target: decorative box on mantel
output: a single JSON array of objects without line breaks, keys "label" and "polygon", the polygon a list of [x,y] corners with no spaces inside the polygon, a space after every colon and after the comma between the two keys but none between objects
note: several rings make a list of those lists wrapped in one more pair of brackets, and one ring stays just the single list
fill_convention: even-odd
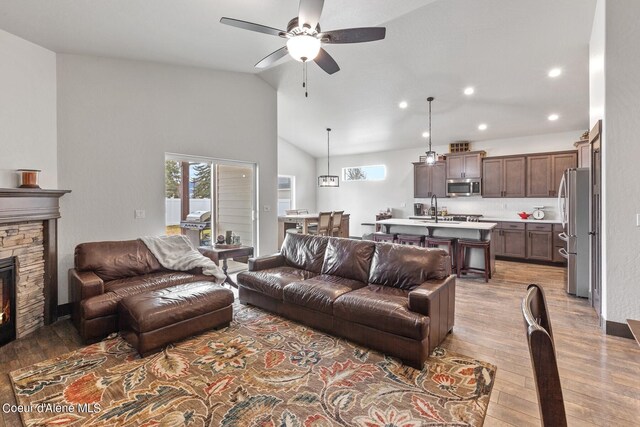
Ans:
[{"label": "decorative box on mantel", "polygon": [[10,294],[14,306],[6,308],[7,315],[2,316],[6,318],[10,312],[15,318],[15,336],[19,338],[32,332],[44,324],[49,324],[57,320],[57,219],[60,218],[59,198],[70,191],[23,188],[0,189],[0,260],[13,265],[13,284],[3,283],[0,292],[6,294],[1,297],[8,302]]}]

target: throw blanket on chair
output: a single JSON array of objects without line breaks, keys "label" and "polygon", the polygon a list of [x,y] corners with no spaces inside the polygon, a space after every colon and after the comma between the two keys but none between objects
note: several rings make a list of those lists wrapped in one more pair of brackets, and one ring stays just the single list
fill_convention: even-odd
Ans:
[{"label": "throw blanket on chair", "polygon": [[214,276],[218,279],[215,283],[222,283],[226,277],[223,271],[211,260],[192,247],[189,241],[183,235],[175,235],[171,236],[152,237],[148,236],[139,238],[148,248],[162,266],[170,270],[183,271],[188,271],[200,267],[204,275]]}]

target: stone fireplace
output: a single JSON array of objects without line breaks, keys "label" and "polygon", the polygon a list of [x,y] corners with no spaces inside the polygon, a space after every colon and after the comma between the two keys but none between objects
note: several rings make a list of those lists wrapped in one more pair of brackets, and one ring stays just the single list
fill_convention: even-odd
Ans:
[{"label": "stone fireplace", "polygon": [[15,263],[14,258],[8,258],[4,259],[0,259],[0,345],[15,339],[16,335],[15,320]]},{"label": "stone fireplace", "polygon": [[[26,336],[43,325],[57,321],[57,220],[60,216],[59,211],[59,198],[69,191],[57,190],[27,189],[0,189],[0,300],[3,306],[0,333],[0,345],[12,339]],[[8,316],[10,321],[6,322],[5,306],[8,306]]]}]

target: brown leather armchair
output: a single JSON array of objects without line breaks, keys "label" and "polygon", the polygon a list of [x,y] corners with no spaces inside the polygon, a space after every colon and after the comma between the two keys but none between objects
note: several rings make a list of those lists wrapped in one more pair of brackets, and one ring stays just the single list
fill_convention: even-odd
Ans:
[{"label": "brown leather armchair", "polygon": [[198,271],[186,272],[172,271],[164,269],[142,241],[138,240],[118,241],[83,243],[75,248],[74,268],[69,270],[69,281],[72,304],[72,319],[84,342],[96,341],[118,330],[118,303],[124,297],[181,284],[199,281],[215,281],[215,277],[203,275]]},{"label": "brown leather armchair", "polygon": [[239,301],[264,308],[300,322],[400,358],[415,367],[421,368],[424,361],[435,347],[443,341],[454,325],[455,300],[455,277],[451,275],[450,258],[444,250],[431,249],[355,240],[291,234],[286,236],[280,253],[249,260],[249,271],[238,274]]}]

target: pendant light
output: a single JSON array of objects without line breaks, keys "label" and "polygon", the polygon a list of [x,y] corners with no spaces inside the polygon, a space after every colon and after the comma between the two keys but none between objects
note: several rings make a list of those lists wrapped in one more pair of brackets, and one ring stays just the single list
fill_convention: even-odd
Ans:
[{"label": "pendant light", "polygon": [[431,123],[432,109],[431,104],[435,97],[428,97],[427,100],[429,104],[429,149],[426,153],[426,165],[435,165],[437,160],[437,156],[436,152],[432,150],[432,138],[431,140],[432,128]]},{"label": "pendant light", "polygon": [[330,165],[329,160],[329,150],[330,136],[331,129],[327,127],[327,175],[322,175],[318,177],[318,187],[339,187],[339,176],[334,175],[330,175],[329,168]]}]

